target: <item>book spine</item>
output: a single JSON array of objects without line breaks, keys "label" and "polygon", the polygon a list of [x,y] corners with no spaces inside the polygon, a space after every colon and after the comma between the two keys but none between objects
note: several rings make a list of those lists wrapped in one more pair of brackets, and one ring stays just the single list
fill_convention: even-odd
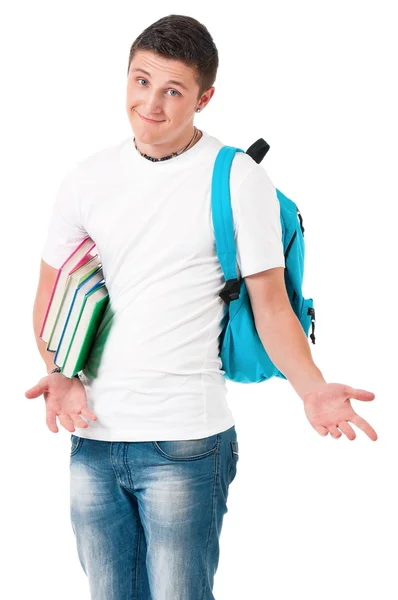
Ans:
[{"label": "book spine", "polygon": [[99,326],[101,322],[109,300],[109,296],[106,296],[98,302],[94,310],[88,331],[88,335],[86,336],[76,361],[74,372],[74,374],[84,369],[95,341]]},{"label": "book spine", "polygon": [[[57,366],[61,366],[58,362],[58,355],[65,333],[68,328],[68,322],[73,309],[74,303],[78,292],[80,287],[92,277],[101,270],[101,265],[96,265],[91,269],[84,275],[79,279],[78,284],[73,294],[62,328],[61,333],[59,330],[60,322],[57,322],[59,318],[57,314],[57,318],[56,323],[53,330],[52,335],[53,336],[55,331],[58,330],[59,341],[52,343],[52,337],[50,340],[48,345],[52,344],[49,350],[55,349],[55,353],[56,352],[54,361]],[[61,303],[59,313],[63,307],[64,302],[66,297],[66,291],[64,297]]]},{"label": "book spine", "polygon": [[[89,237],[91,236],[86,236],[78,245],[75,249],[66,259],[58,270],[56,278],[50,297],[47,307],[46,311],[39,334],[40,339],[47,343],[47,340],[43,338],[43,335],[45,328],[48,316],[50,312],[51,306],[54,296],[58,281],[61,275],[63,269],[66,264],[75,253],[85,244],[88,246],[85,256],[82,259],[79,264],[83,261],[87,260],[87,256],[93,249],[96,245],[94,241]],[[50,337],[53,332],[47,332],[46,337]]]}]

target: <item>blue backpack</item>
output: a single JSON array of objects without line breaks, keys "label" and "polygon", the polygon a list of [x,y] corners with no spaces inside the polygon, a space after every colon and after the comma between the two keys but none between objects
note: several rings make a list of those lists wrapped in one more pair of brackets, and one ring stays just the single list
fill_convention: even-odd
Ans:
[{"label": "blue backpack", "polygon": [[[213,171],[211,196],[212,208],[212,217],[216,241],[216,249],[226,283],[220,295],[228,307],[221,323],[222,331],[219,337],[219,350],[225,377],[233,381],[243,383],[259,383],[274,376],[286,379],[273,363],[266,352],[255,327],[253,314],[247,289],[243,278],[237,279],[236,249],[234,237],[234,229],[229,186],[231,165],[236,152],[245,152],[242,149],[230,146],[223,146],[217,155]],[[285,284],[291,305],[307,336],[312,325],[311,340],[315,345],[315,312],[312,298],[306,300],[302,294],[302,287],[304,271],[304,229],[301,214],[295,204],[276,188],[277,197],[280,203],[280,213],[285,261]],[[261,137],[246,152],[259,164],[270,147]]]}]

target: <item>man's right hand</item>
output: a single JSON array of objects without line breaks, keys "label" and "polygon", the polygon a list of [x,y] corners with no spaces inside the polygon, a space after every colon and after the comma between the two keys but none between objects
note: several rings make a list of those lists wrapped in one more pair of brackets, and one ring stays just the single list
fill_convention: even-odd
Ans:
[{"label": "man's right hand", "polygon": [[83,383],[77,378],[68,378],[61,373],[54,373],[42,378],[39,383],[25,392],[25,396],[29,399],[36,398],[43,394],[46,404],[46,423],[51,432],[57,433],[59,431],[56,420],[57,415],[61,425],[68,431],[73,433],[76,427],[88,427],[88,424],[81,417],[81,415],[88,419],[93,420],[97,419],[96,415],[87,408],[87,399],[85,389]]}]

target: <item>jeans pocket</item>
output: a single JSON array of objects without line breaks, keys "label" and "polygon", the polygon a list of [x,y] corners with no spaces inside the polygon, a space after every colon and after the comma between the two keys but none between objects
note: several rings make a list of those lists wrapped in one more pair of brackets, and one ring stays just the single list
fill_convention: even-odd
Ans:
[{"label": "jeans pocket", "polygon": [[231,465],[229,471],[228,482],[230,485],[235,478],[237,473],[237,465],[239,458],[239,448],[238,441],[236,440],[231,440],[230,442],[232,458],[231,456]]},{"label": "jeans pocket", "polygon": [[70,456],[72,456],[76,454],[80,448],[82,444],[84,438],[82,438],[73,434],[71,434],[71,441]]},{"label": "jeans pocket", "polygon": [[179,461],[197,460],[208,456],[214,454],[217,450],[219,443],[219,434],[215,434],[205,438],[189,440],[156,441],[153,442],[155,449],[164,457],[170,460]]}]

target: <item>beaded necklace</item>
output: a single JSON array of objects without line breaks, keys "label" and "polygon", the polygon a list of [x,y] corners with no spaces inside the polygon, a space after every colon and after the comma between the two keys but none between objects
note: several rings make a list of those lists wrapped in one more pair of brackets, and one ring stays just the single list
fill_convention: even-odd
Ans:
[{"label": "beaded necklace", "polygon": [[155,162],[167,160],[179,155],[186,151],[187,149],[191,144],[191,143],[195,141],[199,133],[199,130],[194,125],[194,134],[191,140],[190,141],[182,150],[174,152],[170,155],[159,158],[150,157],[150,156],[146,154],[141,152],[138,148],[135,139],[135,136],[133,140],[136,149],[140,154],[140,155],[149,160]]}]

